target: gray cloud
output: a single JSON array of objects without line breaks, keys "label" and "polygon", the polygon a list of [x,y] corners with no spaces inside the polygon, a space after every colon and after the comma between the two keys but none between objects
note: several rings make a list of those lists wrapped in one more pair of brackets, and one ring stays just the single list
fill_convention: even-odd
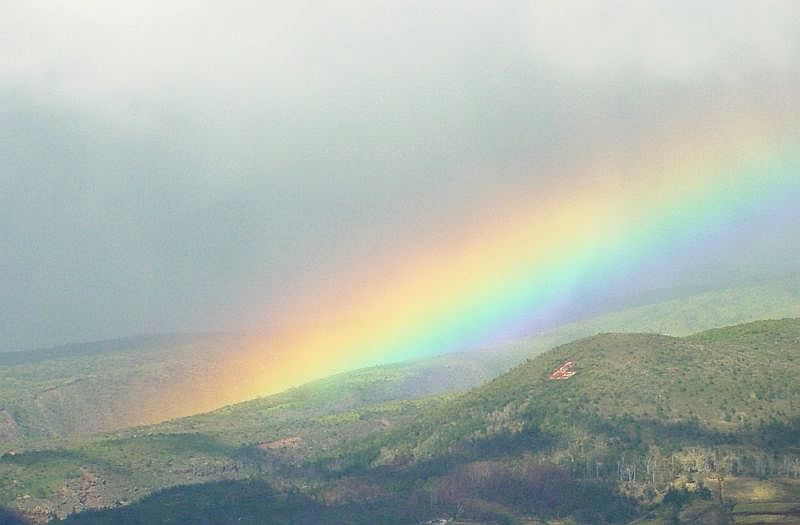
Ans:
[{"label": "gray cloud", "polygon": [[433,234],[460,220],[498,188],[537,188],[553,176],[550,167],[578,161],[599,145],[624,155],[644,132],[703,110],[721,114],[758,106],[771,113],[797,109],[797,97],[786,88],[795,84],[800,66],[796,2],[531,2],[182,2],[6,1],[0,4],[0,234],[5,249],[0,254],[0,350],[145,332],[229,328],[279,320],[282,301],[293,293],[335,280],[337,269],[406,247],[419,232]]}]

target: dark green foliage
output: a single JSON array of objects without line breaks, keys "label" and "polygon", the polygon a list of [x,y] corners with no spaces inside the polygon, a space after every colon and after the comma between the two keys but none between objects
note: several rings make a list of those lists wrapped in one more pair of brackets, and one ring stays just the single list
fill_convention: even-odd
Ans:
[{"label": "dark green foliage", "polygon": [[613,483],[579,480],[570,475],[567,471],[554,465],[528,461],[519,466],[513,467],[505,463],[481,461],[460,466],[439,482],[436,491],[439,501],[445,501],[454,506],[466,506],[465,513],[473,518],[500,516],[485,516],[487,504],[482,511],[476,507],[475,502],[490,502],[501,505],[512,515],[527,515],[548,518],[572,516],[584,523],[617,523],[631,516],[636,508],[635,502],[620,495]]},{"label": "dark green foliage", "polygon": [[23,520],[18,514],[6,509],[0,508],[0,525],[26,525],[26,521]]},{"label": "dark green foliage", "polygon": [[[800,377],[800,320],[758,322],[683,338],[638,334],[604,334],[561,346],[464,395],[420,415],[412,423],[356,444],[351,457],[372,463],[399,461],[402,457],[412,461],[445,454],[491,454],[492,449],[511,450],[517,446],[533,451],[545,448],[569,448],[572,442],[595,448],[593,456],[612,442],[633,453],[656,445],[666,453],[686,445],[709,446],[743,445],[774,449],[799,446],[800,391],[795,378]],[[550,381],[547,374],[568,359],[576,362],[577,375],[565,381]],[[738,414],[734,421],[727,421],[725,413]]]},{"label": "dark green foliage", "polygon": [[[264,516],[270,516],[270,523],[278,524],[291,523],[284,514],[303,507],[312,516],[319,511],[319,505],[301,495],[280,496],[264,481],[237,482],[215,482],[199,485],[173,487],[147,497],[131,506],[114,510],[90,511],[68,518],[60,523],[100,524],[107,523],[131,524],[155,524],[162,523],[207,525],[242,523],[262,523]],[[300,524],[303,516],[296,516]]]},{"label": "dark green foliage", "polygon": [[415,523],[425,516],[417,510],[413,501],[396,498],[381,498],[374,500],[327,505],[313,498],[295,491],[280,493],[276,491],[266,482],[249,480],[205,483],[201,485],[173,487],[147,497],[139,502],[124,508],[100,511],[88,511],[59,522],[64,524],[99,525],[103,524],[136,525],[156,525],[160,524],[187,525],[322,525],[326,524],[363,525],[379,523],[387,525]]},{"label": "dark green foliage", "polygon": [[680,488],[670,487],[662,500],[663,504],[680,508],[687,504],[692,498],[692,494],[685,488]]},{"label": "dark green foliage", "polygon": [[[206,511],[220,521],[232,509],[257,507],[256,516],[302,520],[306,508],[314,509],[319,523],[414,523],[444,515],[509,524],[531,516],[574,519],[581,523],[619,523],[661,500],[672,480],[701,470],[765,477],[790,474],[800,454],[797,378],[800,373],[800,320],[759,322],[684,338],[642,334],[602,334],[556,348],[469,392],[445,397],[382,403],[379,375],[390,370],[377,368],[316,383],[261,400],[89,442],[48,459],[27,453],[0,459],[0,481],[10,474],[29,483],[31,472],[58,472],[37,485],[44,488],[84,467],[109,479],[112,487],[144,487],[139,493],[123,493],[125,502],[177,483],[239,478],[233,485],[195,486],[155,495],[141,503],[97,516],[154,516],[158,507],[177,519],[192,519],[180,502],[204,497],[215,505]],[[243,484],[250,476],[269,481],[268,507],[258,507]],[[708,494],[697,488],[685,502],[682,493],[667,495],[667,506],[682,508],[701,503]],[[575,361],[576,376],[564,381],[549,381],[548,374],[567,360]],[[296,443],[285,449],[269,441],[296,437]],[[367,399],[373,403],[355,408],[346,399]],[[226,486],[243,490],[242,497],[228,494]]]}]

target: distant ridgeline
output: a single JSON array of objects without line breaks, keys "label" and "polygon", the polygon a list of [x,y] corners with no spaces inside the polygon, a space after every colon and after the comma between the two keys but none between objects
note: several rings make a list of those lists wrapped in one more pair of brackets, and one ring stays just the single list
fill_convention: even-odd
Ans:
[{"label": "distant ridgeline", "polygon": [[[265,366],[251,350],[249,337],[241,334],[198,334],[153,336],[75,345],[46,350],[0,353],[0,452],[5,442],[12,448],[31,438],[45,440],[119,429],[134,425],[147,424],[206,411],[244,400],[253,385],[246,383],[253,369]],[[712,291],[664,302],[636,307],[578,322],[480,353],[460,354],[410,362],[404,376],[393,375],[394,386],[384,388],[384,399],[407,399],[473,387],[554,346],[604,331],[649,332],[676,335],[758,319],[800,316],[800,280],[792,278],[751,286]]]}]

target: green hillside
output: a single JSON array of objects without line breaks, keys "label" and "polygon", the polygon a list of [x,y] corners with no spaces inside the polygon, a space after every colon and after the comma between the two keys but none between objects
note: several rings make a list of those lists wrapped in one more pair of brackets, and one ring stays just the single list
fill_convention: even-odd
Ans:
[{"label": "green hillside", "polygon": [[[508,499],[495,485],[503,480],[519,478],[504,490],[514,492],[513,485],[527,485],[520,473],[531,466],[550,464],[574,480],[615,486],[620,493],[636,500],[640,512],[650,508],[653,523],[728,523],[732,519],[745,519],[751,502],[770,480],[782,480],[786,490],[769,503],[788,510],[781,515],[789,520],[800,507],[800,339],[800,319],[756,322],[679,338],[649,334],[601,334],[555,348],[472,391],[418,415],[412,422],[362,441],[349,443],[334,456],[325,457],[321,463],[348,478],[383,468],[395,472],[424,472],[437,492],[456,485],[454,499],[476,518],[495,504],[494,517],[513,516],[521,520],[530,509],[522,499]],[[549,375],[568,361],[574,363],[574,376],[553,381]],[[728,499],[718,502],[718,476],[728,479]],[[591,523],[601,516],[581,517],[581,505],[572,507],[573,517]],[[733,512],[734,494],[738,494],[739,510]],[[740,488],[748,483],[757,487],[749,492]]]},{"label": "green hillside", "polygon": [[501,353],[520,362],[529,357],[531,348],[546,350],[558,345],[600,333],[614,332],[633,333],[651,333],[675,336],[683,336],[714,328],[720,328],[758,320],[791,318],[800,317],[800,276],[761,284],[702,292],[675,299],[628,308],[561,326],[507,345]]},{"label": "green hillside", "polygon": [[233,334],[199,334],[138,337],[120,340],[80,344],[40,350],[0,353],[0,439],[0,443],[35,438],[51,439],[76,434],[85,434],[155,421],[160,417],[186,415],[163,407],[164,396],[172,397],[175,407],[195,406],[200,410],[218,407],[201,388],[189,395],[172,388],[187,379],[218,371],[225,359],[224,350],[241,345],[241,336]]},{"label": "green hillside", "polygon": [[[247,343],[243,334],[201,334],[141,337],[33,351],[0,353],[0,441],[7,449],[25,446],[32,439],[45,443],[71,436],[114,430],[212,410],[241,400],[214,384],[225,384],[247,373],[247,360],[237,360],[237,350]],[[362,406],[377,401],[408,399],[462,390],[475,386],[554,346],[601,332],[649,332],[676,335],[758,319],[800,316],[800,282],[795,278],[761,285],[709,292],[651,305],[642,306],[570,324],[521,340],[466,354],[455,354],[372,370],[373,378],[356,396],[364,395]],[[220,377],[215,383],[200,380],[211,376]],[[364,380],[353,375],[356,382]]]},{"label": "green hillside", "polygon": [[54,442],[31,442],[25,448],[7,449],[0,457],[0,507],[19,509],[36,522],[94,507],[114,506],[129,502],[163,488],[188,483],[276,476],[299,483],[308,483],[316,476],[304,464],[311,455],[330,451],[344,440],[363,437],[408,420],[422,409],[443,402],[447,397],[391,401],[402,394],[395,387],[416,381],[419,368],[404,364],[355,371],[314,382],[282,393],[203,414],[151,426]]},{"label": "green hillside", "polygon": [[[602,445],[596,436],[603,434],[634,447],[671,447],[673,430],[677,437],[674,448],[685,445],[687,432],[694,432],[697,444],[726,442],[777,448],[795,438],[790,431],[800,413],[800,320],[754,322],[680,338],[651,334],[602,334],[557,347],[435,410],[416,418],[413,424],[375,438],[380,447],[371,460],[373,464],[399,457],[415,462],[444,454],[466,454],[474,445],[498,439],[523,439],[528,429],[556,441],[547,446],[563,446],[573,440],[586,450],[589,443],[601,453]],[[575,376],[556,382],[548,374],[568,360],[575,363]],[[788,434],[777,433],[784,426]]]},{"label": "green hillside", "polygon": [[[648,334],[603,334],[560,346],[465,394],[389,403],[398,382],[382,367],[334,377],[277,395],[202,415],[89,440],[63,449],[21,452],[0,458],[0,506],[21,510],[41,522],[53,513],[61,515],[91,507],[124,505],[127,523],[146,523],[155,515],[191,515],[194,499],[236,510],[243,522],[258,523],[272,507],[236,495],[262,489],[286,519],[299,523],[309,500],[320,507],[316,516],[347,516],[326,523],[411,523],[443,516],[488,523],[535,523],[534,519],[619,523],[644,515],[653,523],[715,523],[723,519],[749,519],[761,504],[792,506],[800,494],[800,392],[797,381],[800,364],[800,320],[756,322],[680,338]],[[158,493],[139,504],[127,505],[163,487],[228,479],[226,483]],[[108,511],[76,516],[77,523],[115,523],[120,514]],[[575,376],[557,382],[548,374],[568,360],[574,362]],[[720,505],[715,484],[718,475],[724,475],[728,496]],[[408,372],[399,364],[394,372],[404,377]],[[247,485],[247,480],[261,480],[262,485]]]},{"label": "green hillside", "polygon": [[[239,376],[248,377],[249,361],[238,351],[248,343],[244,334],[208,334],[210,335],[155,336],[77,345],[34,351],[0,353],[0,451],[40,443],[64,442],[66,438],[125,428],[208,411],[242,401],[224,389],[224,384],[235,384]],[[400,400],[460,390],[479,384],[508,368],[507,362],[490,353],[470,353],[430,358],[410,363],[397,363],[360,371],[332,379],[335,385],[352,382],[353,388],[346,403],[362,405],[389,400]]]}]

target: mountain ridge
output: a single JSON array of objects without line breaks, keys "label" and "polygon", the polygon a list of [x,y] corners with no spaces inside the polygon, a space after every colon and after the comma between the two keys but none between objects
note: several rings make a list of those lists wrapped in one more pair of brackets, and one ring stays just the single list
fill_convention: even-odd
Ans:
[{"label": "mountain ridge", "polygon": [[[427,519],[462,508],[462,514],[487,523],[516,523],[525,516],[549,515],[540,502],[528,505],[490,489],[502,480],[510,484],[506,494],[545,490],[538,480],[545,475],[565,494],[579,494],[597,508],[576,506],[563,499],[549,500],[557,516],[565,512],[582,523],[617,523],[650,507],[661,513],[672,512],[662,502],[672,490],[688,490],[691,475],[711,487],[711,476],[724,472],[734,493],[745,494],[735,487],[761,483],[755,475],[780,481],[800,474],[800,401],[793,385],[800,363],[800,318],[743,324],[680,338],[655,334],[604,333],[559,346],[468,392],[408,401],[385,401],[393,394],[379,395],[367,407],[348,397],[362,389],[373,393],[384,380],[381,367],[361,372],[362,384],[345,374],[280,394],[205,414],[104,436],[62,450],[25,451],[0,457],[0,493],[37,496],[26,500],[6,499],[0,503],[30,512],[34,504],[65,516],[71,509],[53,506],[53,494],[70,493],[79,502],[82,479],[98,479],[94,506],[129,502],[171,486],[226,480],[263,479],[276,494],[299,490],[333,515],[364,497],[393,516],[416,516],[409,505],[418,498],[439,503],[420,507]],[[148,500],[149,512],[169,512],[186,493],[178,490]],[[708,507],[708,500],[679,494],[681,512],[708,508],[713,516],[731,512],[727,507]],[[563,381],[549,380],[550,374],[568,360],[574,362],[575,375]],[[764,373],[775,356],[782,356],[784,375],[776,379]],[[235,503],[235,483],[207,489]],[[368,508],[355,506],[353,516],[375,516]],[[113,520],[114,512],[104,510],[97,519]],[[75,523],[94,516],[77,514]],[[25,490],[11,482],[24,479]],[[191,494],[204,494],[202,483]],[[336,523],[371,523],[354,519]],[[772,461],[776,453],[788,462]],[[408,523],[391,519],[382,523]],[[124,512],[137,513],[135,505]]]}]

